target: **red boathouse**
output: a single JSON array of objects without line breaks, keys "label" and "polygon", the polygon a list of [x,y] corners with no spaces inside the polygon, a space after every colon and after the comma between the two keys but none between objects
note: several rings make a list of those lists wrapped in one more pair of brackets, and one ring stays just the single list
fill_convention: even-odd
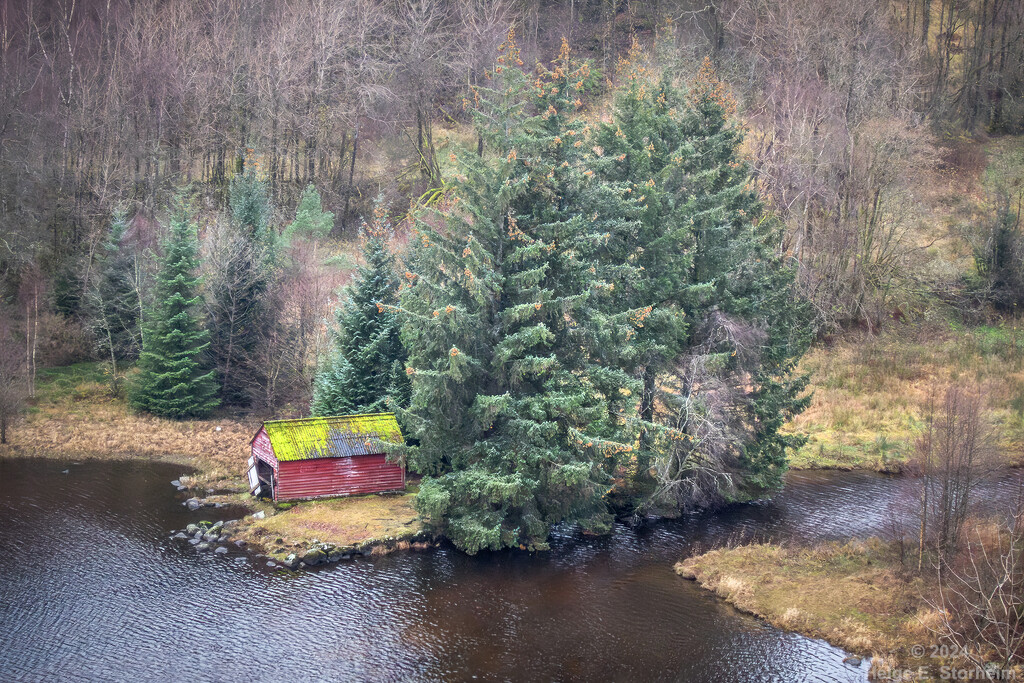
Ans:
[{"label": "red boathouse", "polygon": [[319,498],[400,490],[405,489],[405,471],[402,465],[386,461],[386,443],[399,444],[404,440],[393,413],[266,421],[251,441],[248,476],[251,494],[268,495],[275,501]]}]

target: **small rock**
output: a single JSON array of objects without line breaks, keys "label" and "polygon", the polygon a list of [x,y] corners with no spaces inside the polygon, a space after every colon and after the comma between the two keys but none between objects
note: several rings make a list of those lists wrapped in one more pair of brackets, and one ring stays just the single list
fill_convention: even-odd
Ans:
[{"label": "small rock", "polygon": [[216,507],[217,503],[210,501],[203,501],[203,506],[206,507]]},{"label": "small rock", "polygon": [[200,543],[200,540],[196,538],[192,538],[188,540],[190,544],[195,545]]},{"label": "small rock", "polygon": [[213,551],[217,554],[225,554],[228,552],[228,548],[224,546],[219,546]]},{"label": "small rock", "polygon": [[270,568],[274,568],[278,566],[277,563],[276,563],[272,561],[268,561],[266,564],[266,566]]},{"label": "small rock", "polygon": [[174,535],[173,538],[178,539],[185,539],[189,537],[184,533],[179,531],[179,532]]},{"label": "small rock", "polygon": [[246,541],[240,539],[235,541],[234,542],[235,545],[240,548],[246,545]]},{"label": "small rock", "polygon": [[851,656],[844,657],[843,663],[848,664],[855,667],[860,667],[862,663],[862,658],[857,656]]},{"label": "small rock", "polygon": [[209,542],[214,542],[218,540],[219,536],[218,534],[212,532],[208,532],[202,536],[202,540]]},{"label": "small rock", "polygon": [[285,566],[290,569],[295,568],[298,564],[298,559],[294,553],[288,555],[282,563]]},{"label": "small rock", "polygon": [[200,529],[193,534],[193,538],[197,540],[202,540],[202,539],[204,535],[204,530]]},{"label": "small rock", "polygon": [[223,506],[224,505],[220,502],[216,502],[213,504],[215,508],[222,508]]},{"label": "small rock", "polygon": [[212,525],[211,529],[219,529],[223,527],[225,522],[221,521],[217,521]]},{"label": "small rock", "polygon": [[261,510],[261,511],[257,512],[252,515],[252,518],[256,520],[261,520],[265,518],[265,512]]},{"label": "small rock", "polygon": [[66,469],[61,472],[63,474],[69,474],[70,469]]},{"label": "small rock", "polygon": [[313,548],[307,551],[300,557],[301,561],[310,566],[314,566],[324,561],[325,557],[325,553],[321,550]]},{"label": "small rock", "polygon": [[208,494],[213,494],[215,491],[215,489],[211,488],[207,488],[206,490]]},{"label": "small rock", "polygon": [[182,491],[187,490],[187,487],[185,486],[178,486],[177,489],[178,491]]},{"label": "small rock", "polygon": [[176,479],[177,480],[173,480],[171,483],[172,486],[178,487],[182,486],[181,481]]},{"label": "small rock", "polygon": [[194,535],[199,530],[199,526],[193,523],[191,523],[186,526],[185,532],[190,535]]},{"label": "small rock", "polygon": [[238,564],[243,564],[247,562],[247,559],[244,557],[237,557],[233,558],[234,562]]},{"label": "small rock", "polygon": [[185,505],[192,511],[196,510],[202,507],[202,502],[197,498],[193,497],[185,501]]},{"label": "small rock", "polygon": [[201,551],[207,550],[210,548],[210,544],[206,542],[202,542],[197,545],[196,548]]}]

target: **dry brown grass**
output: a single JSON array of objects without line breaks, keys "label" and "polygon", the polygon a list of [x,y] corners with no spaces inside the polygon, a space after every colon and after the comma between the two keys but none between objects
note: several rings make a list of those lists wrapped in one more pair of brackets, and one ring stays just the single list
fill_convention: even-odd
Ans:
[{"label": "dry brown grass", "polygon": [[302,502],[287,510],[274,513],[273,509],[267,509],[268,515],[262,520],[247,518],[238,528],[236,535],[272,554],[287,554],[292,548],[305,547],[318,543],[341,547],[375,546],[373,552],[381,553],[411,547],[409,540],[421,532],[423,528],[417,513],[413,507],[414,493],[371,495],[336,499]]},{"label": "dry brown grass", "polygon": [[829,543],[810,548],[789,548],[767,543],[715,550],[677,564],[677,573],[691,577],[741,610],[754,614],[781,628],[824,639],[847,650],[865,655],[879,654],[901,662],[911,662],[910,647],[915,644],[930,642],[919,618],[928,619],[921,597],[922,580],[904,576],[891,549],[876,539],[863,542]]},{"label": "dry brown grass", "polygon": [[80,459],[85,458],[114,459],[146,458],[179,462],[195,468],[204,486],[229,487],[238,483],[244,474],[248,442],[259,424],[222,419],[174,421],[131,413],[124,405],[110,401],[83,403],[72,411],[46,410],[30,416],[15,428],[10,444],[0,447],[0,457],[22,455]]},{"label": "dry brown grass", "polygon": [[197,471],[196,484],[217,488],[237,488],[242,486],[249,440],[260,424],[258,419],[215,418],[200,420],[169,420],[131,411],[124,400],[110,397],[98,364],[81,364],[47,371],[41,376],[36,401],[24,419],[15,426],[9,435],[10,444],[0,446],[0,457],[45,457],[65,459],[129,459],[140,458],[171,461],[192,467]]},{"label": "dry brown grass", "polygon": [[942,323],[913,328],[899,328],[877,336],[851,335],[827,347],[814,348],[802,361],[802,370],[811,374],[811,389],[814,393],[810,407],[787,426],[787,430],[808,435],[808,443],[792,456],[793,468],[861,468],[896,471],[910,454],[921,425],[928,396],[950,383],[963,379],[978,383],[985,391],[987,410],[999,450],[1009,464],[1018,464],[1024,455],[1024,325],[1009,320],[997,326],[964,327]]}]

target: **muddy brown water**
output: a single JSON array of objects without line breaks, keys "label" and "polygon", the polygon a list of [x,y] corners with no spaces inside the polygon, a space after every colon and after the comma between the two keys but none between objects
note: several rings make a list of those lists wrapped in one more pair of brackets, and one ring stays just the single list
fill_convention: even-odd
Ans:
[{"label": "muddy brown water", "polygon": [[[279,680],[780,681],[866,681],[866,663],[858,668],[842,663],[846,653],[823,642],[780,631],[735,610],[672,571],[673,563],[697,548],[707,548],[737,535],[805,541],[875,533],[885,527],[889,503],[906,495],[909,480],[864,473],[793,473],[775,499],[634,529],[620,524],[610,537],[595,539],[557,533],[548,553],[500,552],[468,557],[451,548],[362,559],[300,573],[269,569],[262,561],[235,550],[225,556],[201,553],[169,535],[190,522],[231,516],[228,510],[188,512],[170,482],[182,473],[181,467],[150,462],[69,464],[38,460],[0,460],[0,680],[167,680],[226,681]],[[1016,484],[1015,473],[987,485],[981,495],[992,509],[1008,507]]]}]

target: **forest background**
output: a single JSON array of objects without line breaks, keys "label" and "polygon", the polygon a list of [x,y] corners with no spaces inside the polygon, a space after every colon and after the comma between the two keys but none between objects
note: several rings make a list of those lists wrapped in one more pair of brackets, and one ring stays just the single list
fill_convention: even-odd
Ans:
[{"label": "forest background", "polygon": [[[207,314],[216,320],[249,313],[215,296],[217,278],[247,276],[230,263],[246,250],[226,227],[231,221],[282,235],[298,221],[266,298],[281,315],[225,361],[243,368],[221,415],[305,415],[317,366],[327,355],[338,292],[360,260],[358,227],[379,195],[396,217],[395,250],[408,238],[401,219],[413,208],[443,196],[451,149],[478,145],[461,101],[484,83],[509,26],[517,25],[523,62],[551,61],[564,36],[592,70],[582,103],[584,116],[607,116],[620,62],[637,40],[657,68],[682,85],[694,80],[706,56],[729,88],[746,131],[744,149],[768,208],[787,228],[778,251],[796,263],[799,290],[813,305],[817,346],[804,361],[816,389],[811,406],[790,428],[809,435],[796,464],[889,466],[910,450],[929,384],[962,376],[984,383],[1007,452],[1016,452],[1024,428],[1024,385],[1015,311],[1024,292],[1019,224],[1024,156],[1018,135],[1024,128],[1024,7],[1012,0],[870,0],[852,5],[838,0],[676,2],[297,1],[293,2],[139,3],[69,0],[4,4],[0,16],[0,271],[5,405],[28,401],[27,442],[46,407],[37,380],[61,379],[59,368],[76,367],[99,401],[121,402],[121,380],[141,339],[121,338],[128,352],[115,352],[109,323],[97,325],[96,307],[105,251],[115,244],[140,314],[148,305],[175,198],[182,196],[199,228]],[[266,186],[269,216],[232,216],[230,197],[249,170]],[[309,216],[333,213],[330,225],[298,220],[310,185],[322,199]]]}]

